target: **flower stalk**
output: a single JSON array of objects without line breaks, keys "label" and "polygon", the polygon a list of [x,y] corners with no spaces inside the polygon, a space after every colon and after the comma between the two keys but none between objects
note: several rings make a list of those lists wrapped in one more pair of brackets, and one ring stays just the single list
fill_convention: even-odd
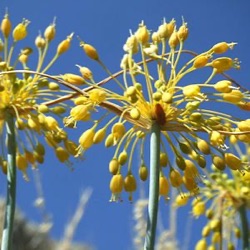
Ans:
[{"label": "flower stalk", "polygon": [[149,194],[148,215],[146,235],[144,245],[144,250],[153,250],[154,248],[157,220],[158,209],[159,193],[159,184],[160,162],[160,127],[158,123],[154,122],[151,129],[150,148],[150,163]]},{"label": "flower stalk", "polygon": [[7,118],[6,118],[7,140],[7,153],[8,151],[7,160],[8,164],[7,171],[7,187],[6,204],[5,217],[3,233],[2,238],[2,242],[1,249],[4,250],[11,250],[12,239],[12,235],[14,219],[15,210],[16,194],[16,148],[15,129],[14,120],[13,116],[9,113],[6,113]]},{"label": "flower stalk", "polygon": [[240,217],[242,229],[242,249],[244,250],[248,250],[250,248],[249,239],[249,229],[248,224],[247,213],[245,205],[244,204],[240,206],[238,210]]}]

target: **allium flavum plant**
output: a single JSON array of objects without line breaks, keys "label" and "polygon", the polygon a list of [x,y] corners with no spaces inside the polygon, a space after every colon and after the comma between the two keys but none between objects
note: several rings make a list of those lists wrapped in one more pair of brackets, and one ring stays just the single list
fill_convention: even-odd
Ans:
[{"label": "allium flavum plant", "polygon": [[[25,19],[13,28],[7,13],[1,23],[2,38],[0,44],[1,59],[0,64],[0,136],[1,143],[0,164],[4,173],[7,174],[8,186],[7,202],[5,224],[2,241],[2,249],[10,249],[12,225],[15,207],[15,189],[16,167],[21,171],[26,179],[28,179],[26,171],[29,166],[36,168],[39,163],[43,164],[45,152],[44,142],[54,149],[55,154],[59,161],[64,162],[71,167],[69,160],[70,155],[76,156],[77,150],[77,144],[69,138],[68,133],[64,130],[63,115],[71,103],[52,102],[66,94],[82,90],[75,86],[71,85],[63,80],[71,75],[67,74],[59,77],[48,75],[45,73],[59,57],[69,49],[73,33],[58,44],[54,57],[49,62],[45,64],[45,59],[50,45],[55,36],[56,32],[55,21],[46,28],[43,35],[38,35],[34,40],[34,45],[24,48],[17,54],[16,49],[20,44],[22,40],[28,36],[27,31],[29,21]],[[37,64],[34,68],[34,72],[29,69],[29,59],[33,51],[32,47],[38,50],[38,55]],[[77,76],[78,82],[84,82],[84,78]],[[59,87],[65,85],[68,89]]]},{"label": "allium flavum plant", "polygon": [[[89,77],[84,76],[88,70],[84,67],[80,67],[80,71],[90,87],[88,94],[75,100],[76,105],[74,109],[85,110],[90,112],[94,111],[93,106],[98,110],[102,108],[107,111],[101,118],[94,120],[93,125],[79,137],[80,151],[85,151],[95,144],[105,140],[105,147],[115,146],[115,153],[109,164],[109,169],[112,175],[110,183],[110,187],[112,194],[111,201],[119,201],[123,191],[128,192],[130,201],[137,186],[137,171],[141,180],[145,181],[149,173],[144,158],[146,154],[144,148],[148,136],[151,136],[150,161],[150,178],[147,234],[145,241],[145,249],[153,249],[159,196],[167,198],[170,186],[196,194],[198,190],[198,182],[203,179],[199,172],[206,167],[206,162],[211,159],[217,164],[223,161],[228,168],[243,174],[249,169],[249,161],[241,159],[229,149],[229,137],[234,135],[238,143],[250,143],[250,119],[242,120],[242,113],[250,110],[249,91],[243,88],[223,72],[240,68],[238,60],[222,55],[234,47],[235,43],[219,42],[209,49],[199,54],[184,49],[184,43],[188,36],[188,28],[185,22],[177,29],[174,19],[168,23],[164,20],[156,32],[150,32],[142,21],[136,32],[130,34],[123,48],[125,52],[120,65],[122,70],[106,80],[96,83]],[[81,45],[88,57],[96,61],[109,73],[108,69],[103,64],[96,49],[92,46],[81,41]],[[139,169],[133,164],[132,159],[137,144],[140,148],[140,164]],[[109,80],[113,80],[117,83],[120,90],[114,92],[102,85]],[[239,112],[233,115],[224,111],[230,110],[233,105]],[[198,75],[192,81],[191,74],[200,71],[204,75]],[[176,165],[172,164],[171,155],[174,155]],[[120,82],[119,74],[123,76]]]},{"label": "allium flavum plant", "polygon": [[[137,186],[136,170],[141,180],[145,181],[148,176],[148,168],[146,163],[144,145],[150,135],[150,178],[147,234],[145,240],[145,249],[153,249],[156,226],[159,194],[167,199],[170,185],[180,190],[184,188],[195,195],[198,190],[198,181],[202,179],[198,169],[206,167],[206,155],[223,159],[228,163],[232,160],[238,163],[232,169],[244,172],[247,168],[248,162],[242,161],[235,155],[227,151],[227,140],[230,135],[235,135],[238,141],[249,142],[250,120],[245,120],[225,113],[218,108],[223,104],[233,105],[240,109],[249,110],[249,92],[240,87],[231,80],[223,76],[224,72],[233,68],[240,68],[237,59],[218,56],[233,48],[235,43],[220,42],[205,52],[198,54],[183,49],[184,43],[188,36],[188,28],[185,22],[177,29],[174,19],[168,23],[164,20],[156,32],[150,33],[142,21],[135,33],[131,33],[124,46],[125,53],[121,63],[122,70],[113,75],[103,63],[94,47],[82,41],[80,44],[87,56],[100,64],[110,76],[99,82],[95,82],[92,72],[87,67],[78,65],[81,76],[69,73],[55,77],[45,73],[59,56],[68,49],[72,35],[58,45],[57,53],[48,65],[41,67],[49,45],[55,34],[55,25],[51,25],[45,30],[44,37],[40,36],[34,41],[39,52],[38,66],[34,71],[28,70],[26,65],[31,49],[24,49],[15,63],[10,61],[15,44],[26,36],[28,21],[24,21],[13,29],[13,44],[8,52],[8,44],[11,28],[10,22],[6,14],[1,27],[4,39],[3,48],[4,56],[1,77],[2,81],[1,108],[2,129],[7,124],[7,131],[2,130],[2,138],[7,134],[8,140],[7,150],[10,157],[7,161],[8,176],[12,176],[11,169],[15,169],[15,161],[20,169],[25,170],[28,162],[32,164],[41,160],[43,154],[35,134],[42,134],[50,146],[54,147],[59,160],[66,162],[70,153],[80,155],[94,144],[104,141],[106,147],[116,146],[115,153],[109,164],[109,169],[112,175],[110,185],[112,194],[111,201],[119,201],[123,190],[129,193],[129,200],[133,200],[132,195]],[[83,132],[79,139],[79,144],[77,148],[50,113],[55,112],[61,119],[70,99],[74,100],[75,105],[64,119],[64,125],[74,128],[78,122],[86,121],[94,123],[91,127]],[[19,131],[23,131],[34,149],[34,155],[20,142],[17,148],[12,144],[15,135],[19,136]],[[210,72],[206,79],[190,80],[189,74],[205,69]],[[133,160],[136,145],[140,145],[140,165],[139,170],[134,167]],[[117,85],[116,91],[107,88],[103,85],[113,79]],[[68,94],[54,82],[60,83],[72,89]],[[173,153],[177,166],[172,165],[170,160]],[[82,91],[76,85],[88,85]],[[6,154],[4,150],[2,164],[6,161]],[[23,70],[18,70],[19,62],[23,65]],[[22,78],[18,79],[18,73],[24,73]],[[48,79],[55,80],[52,84]],[[233,164],[227,164],[230,169]],[[182,58],[185,53],[188,57]],[[96,113],[101,109],[105,111]]]}]

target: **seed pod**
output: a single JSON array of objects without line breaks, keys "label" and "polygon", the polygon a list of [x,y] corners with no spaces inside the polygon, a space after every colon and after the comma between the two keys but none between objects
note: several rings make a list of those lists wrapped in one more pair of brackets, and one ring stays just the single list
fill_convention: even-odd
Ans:
[{"label": "seed pod", "polygon": [[8,38],[11,31],[12,25],[10,20],[9,19],[9,15],[6,13],[1,23],[1,30],[3,34],[3,36],[7,38],[7,36]]},{"label": "seed pod", "polygon": [[123,47],[124,51],[128,52],[128,54],[131,50],[132,54],[136,54],[138,51],[138,43],[137,39],[135,35],[130,35],[132,36],[128,37],[126,42]]},{"label": "seed pod", "polygon": [[64,140],[64,144],[65,148],[68,152],[70,155],[76,156],[77,154],[77,147],[78,147],[76,143],[72,141],[67,139],[68,140]]},{"label": "seed pod", "polygon": [[185,170],[186,166],[186,164],[184,158],[180,156],[177,156],[176,159],[176,165],[180,168],[178,169]]},{"label": "seed pod", "polygon": [[198,171],[194,163],[191,161],[187,159],[186,158],[185,163],[186,167],[184,171],[185,178],[186,177],[190,179],[194,179],[198,177],[199,175]]},{"label": "seed pod", "polygon": [[194,179],[195,178],[187,178],[184,174],[183,178],[183,182],[187,190],[191,192],[195,192],[198,188],[198,187]]},{"label": "seed pod", "polygon": [[165,152],[161,152],[160,155],[160,166],[162,167],[166,167],[168,163],[168,156]]},{"label": "seed pod", "polygon": [[180,142],[178,143],[181,150],[184,154],[190,154],[192,152],[192,148],[191,147],[188,143],[184,142]]}]

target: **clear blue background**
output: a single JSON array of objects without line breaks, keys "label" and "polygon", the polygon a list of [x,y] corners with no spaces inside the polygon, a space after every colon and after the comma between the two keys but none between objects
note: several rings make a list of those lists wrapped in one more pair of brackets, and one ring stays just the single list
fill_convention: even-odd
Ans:
[{"label": "clear blue background", "polygon": [[[109,0],[104,1],[90,0],[54,1],[50,0],[36,1],[13,1],[1,0],[0,5],[0,16],[4,16],[6,6],[14,26],[24,18],[30,19],[31,23],[28,28],[29,32],[29,39],[24,45],[30,45],[29,41],[33,42],[39,31],[43,32],[56,16],[57,34],[51,50],[52,55],[58,43],[73,31],[85,41],[92,44],[97,48],[102,59],[112,72],[118,71],[123,52],[122,47],[129,33],[129,29],[135,31],[142,19],[149,29],[156,30],[164,17],[169,21],[174,17],[180,26],[183,16],[188,24],[190,34],[186,43],[185,48],[201,52],[209,48],[219,41],[238,42],[234,50],[230,52],[230,56],[239,58],[242,63],[240,71],[232,71],[231,75],[240,83],[249,88],[250,72],[250,58],[249,54],[250,42],[250,2],[246,0],[196,0],[192,1],[142,0],[113,1]],[[127,250],[132,249],[133,226],[132,213],[133,206],[127,200],[125,194],[123,203],[110,203],[108,163],[112,156],[113,150],[107,150],[101,145],[87,151],[85,161],[75,161],[75,171],[71,172],[66,166],[58,162],[48,150],[45,163],[39,167],[46,201],[46,210],[53,214],[54,225],[51,232],[53,237],[58,239],[62,236],[65,225],[73,213],[79,198],[80,191],[87,187],[92,187],[94,191],[83,219],[75,235],[75,240],[88,242],[101,250]],[[69,72],[77,72],[76,64],[88,66],[93,70],[96,80],[100,80],[106,75],[96,64],[87,59],[78,46],[79,42],[75,37],[72,43],[72,48],[67,54],[63,55],[61,59],[49,72],[53,74]],[[31,203],[37,198],[31,171],[29,173],[31,181],[26,183],[19,174],[17,190],[17,204],[24,212],[27,217],[38,222],[42,219]],[[1,176],[0,194],[5,194],[5,179]],[[168,205],[162,202],[161,214],[168,213]],[[179,220],[180,229],[186,220],[187,213]],[[201,234],[197,227],[194,231],[196,240]],[[86,127],[79,125],[78,129],[83,131]],[[183,230],[181,230],[179,239],[183,239]],[[194,249],[192,244],[189,249]]]}]

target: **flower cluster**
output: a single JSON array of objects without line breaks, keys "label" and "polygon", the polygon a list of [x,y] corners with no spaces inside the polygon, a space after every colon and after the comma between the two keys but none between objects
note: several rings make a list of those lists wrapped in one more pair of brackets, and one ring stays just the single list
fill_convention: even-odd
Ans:
[{"label": "flower cluster", "polygon": [[[198,183],[201,178],[199,169],[204,169],[208,160],[212,160],[216,168],[221,170],[226,167],[243,173],[248,169],[249,160],[243,160],[228,150],[229,139],[246,143],[250,143],[250,121],[225,112],[232,106],[243,112],[249,111],[249,104],[250,94],[231,79],[225,76],[224,72],[234,68],[239,69],[239,60],[221,55],[234,47],[235,43],[220,42],[200,54],[184,49],[184,44],[189,34],[187,25],[184,21],[178,29],[174,20],[168,22],[164,21],[155,32],[150,32],[143,21],[135,32],[130,34],[123,48],[125,52],[120,64],[122,71],[112,75],[101,60],[97,51],[94,47],[84,42],[80,44],[88,57],[101,65],[111,76],[98,83],[94,81],[92,73],[88,68],[79,66],[81,74],[89,87],[85,89],[85,95],[77,97],[75,101],[76,106],[72,110],[71,115],[68,119],[72,123],[87,119],[97,109],[103,108],[106,112],[100,117],[93,120],[93,126],[84,132],[79,139],[79,152],[87,150],[94,144],[104,141],[106,147],[116,147],[114,155],[109,164],[109,169],[112,175],[110,186],[112,194],[111,201],[118,200],[123,190],[129,193],[130,201],[137,185],[136,177],[137,172],[141,180],[146,181],[148,174],[145,158],[146,154],[144,145],[154,123],[159,125],[161,131],[160,176],[160,195],[167,197],[170,185],[181,190],[185,189],[192,193],[196,193],[198,189]],[[139,145],[140,159],[139,168],[133,166],[132,159],[137,145]],[[104,83],[111,80],[115,81],[118,89],[116,92],[104,87]]]},{"label": "flower cluster", "polygon": [[[45,151],[44,143],[39,141],[39,136],[43,136],[47,144],[53,148],[58,159],[62,162],[69,162],[68,160],[70,155],[75,155],[77,151],[77,144],[68,138],[67,132],[62,128],[63,122],[59,122],[69,105],[58,101],[57,99],[62,97],[70,91],[79,89],[64,81],[65,75],[60,78],[47,75],[46,72],[59,57],[69,49],[73,34],[71,34],[65,39],[58,44],[56,53],[49,63],[45,65],[45,58],[52,41],[55,37],[56,32],[55,21],[45,29],[43,37],[40,33],[34,40],[34,45],[30,47],[24,47],[19,53],[15,50],[28,35],[28,30],[29,21],[25,19],[13,28],[7,12],[1,23],[1,28],[2,38],[0,41],[0,51],[1,55],[0,64],[0,135],[1,145],[0,164],[5,174],[7,170],[6,148],[4,147],[6,131],[6,123],[8,116],[12,116],[15,122],[15,126],[17,146],[16,164],[18,169],[22,171],[25,178],[27,178],[26,171],[29,165],[36,167],[38,163],[43,163],[44,159]],[[38,52],[37,66],[31,71],[29,67],[29,59],[34,51],[33,46]],[[61,89],[61,84],[72,90]]]},{"label": "flower cluster", "polygon": [[[243,223],[247,223],[247,221],[240,223],[238,214],[242,208],[246,211],[250,209],[250,172],[245,172],[244,176],[238,172],[232,171],[229,173],[224,173],[213,166],[213,172],[208,175],[208,179],[204,180],[204,186],[200,190],[200,194],[198,199],[194,200],[193,205],[192,203],[194,216],[199,217],[206,214],[207,222],[202,231],[202,239],[197,242],[196,249],[206,249],[209,244],[211,249],[215,249],[219,245],[226,245],[228,249],[237,249],[237,242],[241,238],[243,233],[239,225]],[[249,160],[249,152],[250,148],[248,143],[246,153],[242,153],[240,148],[238,148],[242,160]]]}]

